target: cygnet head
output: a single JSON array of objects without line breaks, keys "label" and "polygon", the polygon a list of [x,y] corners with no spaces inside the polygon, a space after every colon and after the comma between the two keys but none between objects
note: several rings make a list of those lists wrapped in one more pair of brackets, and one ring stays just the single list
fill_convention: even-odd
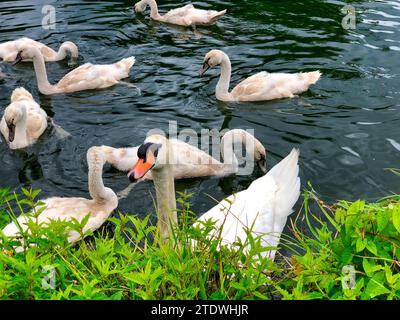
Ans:
[{"label": "cygnet head", "polygon": [[223,52],[223,51],[215,49],[213,49],[207,53],[203,61],[203,63],[202,67],[199,72],[201,77],[209,68],[210,68],[215,66],[221,64],[223,59],[228,56]]},{"label": "cygnet head", "polygon": [[25,107],[23,103],[24,102],[15,102],[11,104],[5,109],[4,115],[4,119],[8,128],[9,132],[8,140],[9,142],[13,142],[15,137],[15,129],[19,122],[24,118],[25,114]]},{"label": "cygnet head", "polygon": [[134,11],[137,12],[143,12],[146,7],[146,3],[144,1],[140,1],[136,3],[134,7]]}]

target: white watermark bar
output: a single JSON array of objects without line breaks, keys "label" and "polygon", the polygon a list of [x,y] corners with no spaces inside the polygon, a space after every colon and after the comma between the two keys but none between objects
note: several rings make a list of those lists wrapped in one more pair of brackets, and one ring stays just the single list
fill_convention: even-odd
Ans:
[{"label": "white watermark bar", "polygon": [[177,305],[176,303],[172,304],[167,302],[161,302],[163,303],[158,303],[151,307],[150,315],[162,318],[162,316],[170,318],[191,318],[193,317],[201,319],[206,316],[216,317],[217,316],[222,317],[226,316],[227,318],[234,317],[240,319],[249,316],[249,305],[244,303],[233,303],[229,302],[219,303],[208,302],[196,303],[187,303],[184,305],[181,304]]}]

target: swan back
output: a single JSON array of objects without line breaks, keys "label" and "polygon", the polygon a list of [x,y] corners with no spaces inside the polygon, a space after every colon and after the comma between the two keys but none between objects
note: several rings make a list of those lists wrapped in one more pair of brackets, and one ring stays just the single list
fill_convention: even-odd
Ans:
[{"label": "swan back", "polygon": [[226,10],[221,11],[209,10],[204,10],[195,8],[191,5],[187,5],[187,6],[180,8],[175,9],[170,11],[163,16],[162,17],[165,22],[181,25],[189,26],[190,25],[208,25],[214,23],[222,16],[226,13]]},{"label": "swan back", "polygon": [[162,15],[159,14],[157,4],[155,0],[141,0],[135,4],[134,8],[135,12],[143,12],[148,4],[151,8],[151,12],[150,15],[152,19],[159,21],[183,26],[200,25],[207,25],[211,24],[215,22],[222,16],[226,13],[226,10],[219,11],[211,10],[204,10],[195,8],[191,3],[185,6],[168,11],[166,14]]}]

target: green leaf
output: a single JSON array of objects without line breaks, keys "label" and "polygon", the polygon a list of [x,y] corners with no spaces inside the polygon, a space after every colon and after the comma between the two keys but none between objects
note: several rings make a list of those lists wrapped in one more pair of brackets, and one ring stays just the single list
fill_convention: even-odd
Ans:
[{"label": "green leaf", "polygon": [[385,267],[384,267],[386,279],[388,283],[388,284],[393,285],[395,282],[395,278],[394,280],[393,274],[390,268],[391,267],[386,264],[385,263]]},{"label": "green leaf", "polygon": [[355,201],[357,202],[352,203],[348,210],[348,214],[356,214],[364,211],[365,203],[365,202],[361,200]]},{"label": "green leaf", "polygon": [[390,213],[386,211],[380,211],[379,213],[378,211],[377,217],[376,215],[377,221],[378,231],[381,232],[384,230],[388,223],[390,219]]},{"label": "green leaf", "polygon": [[110,300],[121,300],[123,296],[123,291],[119,291],[110,296]]},{"label": "green leaf", "polygon": [[149,277],[151,273],[152,269],[151,268],[152,263],[151,265],[151,259],[149,259],[146,265],[145,269],[145,273],[147,277]]},{"label": "green leaf", "polygon": [[344,249],[341,256],[342,264],[345,265],[349,264],[352,260],[353,256],[353,248],[349,246]]},{"label": "green leaf", "polygon": [[383,285],[385,276],[383,271],[380,272],[376,273],[370,280],[367,285],[365,292],[366,298],[374,298],[377,296],[384,294],[388,294],[391,292]]},{"label": "green leaf", "polygon": [[377,248],[375,244],[372,240],[367,240],[366,248],[369,250],[367,251],[369,251],[375,255],[378,255],[377,250]]},{"label": "green leaf", "polygon": [[126,275],[126,277],[127,279],[132,281],[140,285],[145,285],[146,283],[145,279],[144,279],[142,274],[140,273],[131,273],[133,274]]},{"label": "green leaf", "polygon": [[379,270],[382,270],[384,267],[378,264],[378,266],[373,260],[369,259],[364,258],[362,264],[363,264],[363,268],[366,273],[368,277],[372,277],[375,272]]},{"label": "green leaf", "polygon": [[392,216],[393,224],[398,232],[400,232],[400,206],[396,206],[392,212]]},{"label": "green leaf", "polygon": [[269,299],[268,297],[264,295],[259,292],[256,291],[252,294],[257,297],[264,300],[268,300]]},{"label": "green leaf", "polygon": [[359,252],[365,249],[366,245],[366,241],[364,238],[364,240],[360,238],[357,238],[356,245],[356,252]]}]

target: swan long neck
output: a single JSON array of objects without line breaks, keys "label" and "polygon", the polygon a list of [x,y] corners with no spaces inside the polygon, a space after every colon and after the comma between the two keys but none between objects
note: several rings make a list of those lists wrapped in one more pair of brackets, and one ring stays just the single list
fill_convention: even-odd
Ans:
[{"label": "swan long neck", "polygon": [[70,54],[71,58],[75,59],[78,58],[79,52],[78,54],[78,49],[74,43],[67,41],[62,44],[59,49],[56,56],[56,60],[62,60],[67,57],[68,52]]},{"label": "swan long neck", "polygon": [[224,164],[224,169],[226,170],[230,173],[235,173],[238,171],[239,165],[238,160],[234,152],[234,145],[237,141],[237,137],[236,136],[230,133],[234,130],[231,130],[226,133],[223,136],[221,140],[220,147],[220,151]]},{"label": "swan long neck", "polygon": [[87,155],[87,159],[89,168],[88,179],[89,188],[89,192],[91,196],[96,202],[103,203],[110,201],[114,197],[116,197],[115,193],[110,189],[105,187],[103,182],[102,175],[103,167],[105,160],[100,148],[95,147],[91,147],[88,151]]},{"label": "swan long neck", "polygon": [[232,172],[238,172],[239,162],[234,151],[234,144],[241,144],[245,147],[246,153],[246,160],[253,161],[251,160],[255,159],[256,150],[265,150],[262,144],[252,135],[246,131],[241,129],[234,129],[226,132],[223,136],[221,140],[221,155],[224,159],[224,163],[228,164],[232,166]]},{"label": "swan long neck", "polygon": [[15,141],[20,144],[27,145],[27,139],[28,141],[27,134],[27,113],[25,105],[23,105],[20,107],[22,114],[22,116],[20,120],[16,123],[15,130],[15,136],[14,141]]},{"label": "swan long neck", "polygon": [[51,85],[48,80],[45,64],[44,59],[42,55],[39,50],[35,49],[35,53],[32,58],[39,89],[42,93],[46,94],[50,93],[54,91],[54,86]]},{"label": "swan long neck", "polygon": [[158,11],[158,7],[156,1],[154,0],[144,0],[144,2],[145,4],[150,6],[150,16],[152,19],[156,19],[161,18],[161,16]]},{"label": "swan long neck", "polygon": [[220,78],[217,84],[216,89],[216,94],[217,98],[221,98],[221,100],[224,100],[220,97],[224,96],[229,95],[229,90],[231,75],[231,63],[229,57],[225,54],[222,55],[221,67],[221,71]]},{"label": "swan long neck", "polygon": [[167,163],[163,165],[160,169],[153,169],[152,174],[156,192],[157,206],[157,210],[158,210],[160,227],[162,239],[164,240],[171,238],[172,232],[171,225],[177,224],[176,202],[175,195],[173,164],[170,162],[171,149],[169,141],[167,139],[166,148],[167,156],[166,154]]}]

